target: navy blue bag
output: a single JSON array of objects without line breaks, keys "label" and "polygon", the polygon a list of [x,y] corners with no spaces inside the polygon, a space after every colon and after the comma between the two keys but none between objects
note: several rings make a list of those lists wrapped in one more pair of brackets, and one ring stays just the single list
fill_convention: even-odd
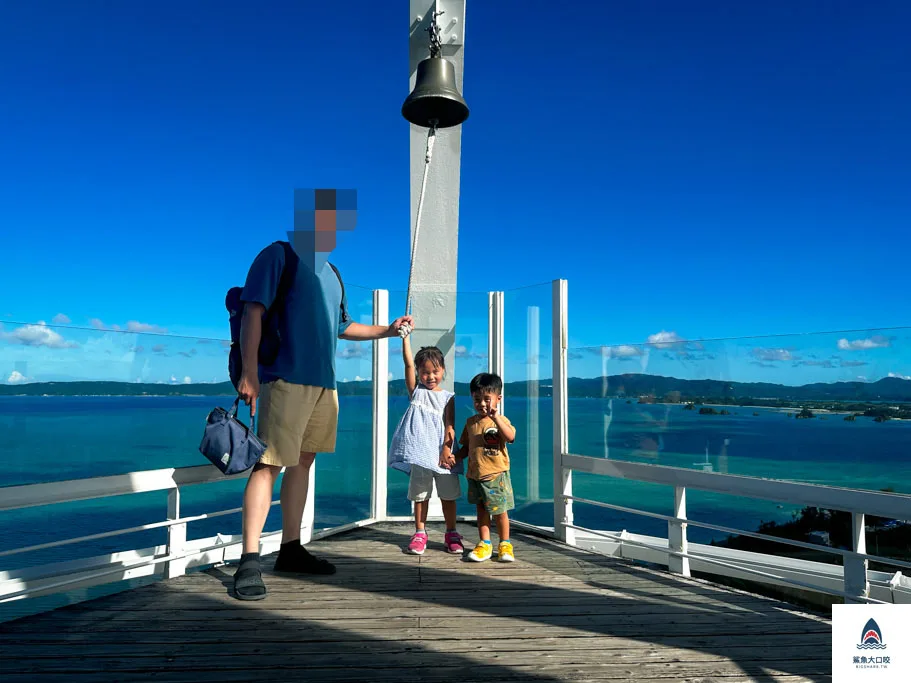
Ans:
[{"label": "navy blue bag", "polygon": [[224,474],[231,475],[243,472],[253,467],[260,459],[268,447],[255,433],[236,418],[240,399],[238,396],[229,412],[218,406],[209,413],[199,451]]}]

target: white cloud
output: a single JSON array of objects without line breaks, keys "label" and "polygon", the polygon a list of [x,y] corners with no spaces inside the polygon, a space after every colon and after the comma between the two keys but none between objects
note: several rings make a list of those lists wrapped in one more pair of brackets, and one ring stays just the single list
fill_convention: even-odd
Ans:
[{"label": "white cloud", "polygon": [[387,380],[392,381],[394,378],[394,376],[392,372],[390,372],[389,371]]},{"label": "white cloud", "polygon": [[67,324],[71,323],[71,319],[63,313],[59,313],[52,319],[52,323],[57,324]]},{"label": "white cloud", "polygon": [[178,382],[177,378],[173,375],[171,375],[169,381],[172,383],[176,383]]},{"label": "white cloud", "polygon": [[778,348],[754,348],[751,353],[757,360],[765,362],[772,361],[784,361],[797,360],[798,358],[791,353],[788,349]]},{"label": "white cloud", "polygon": [[876,335],[866,339],[859,339],[851,341],[845,338],[838,340],[837,345],[840,350],[847,351],[864,350],[889,347],[891,343],[890,339],[881,335]]},{"label": "white cloud", "polygon": [[608,347],[604,353],[607,357],[619,359],[639,357],[645,355],[645,350],[636,346],[626,345],[620,345],[622,346]]},{"label": "white cloud", "polygon": [[146,333],[165,334],[169,331],[167,329],[159,326],[135,321],[129,321],[126,328],[128,332],[139,333]]},{"label": "white cloud", "polygon": [[100,319],[96,318],[92,318],[89,323],[92,327],[96,329],[101,330],[105,329],[105,325]]},{"label": "white cloud", "polygon": [[190,384],[192,381],[190,376],[185,376],[183,379],[183,383],[186,384]]},{"label": "white cloud", "polygon": [[366,378],[363,378],[358,375],[356,375],[354,379],[355,382],[358,382],[367,381]]},{"label": "white cloud", "polygon": [[30,380],[18,371],[14,370],[10,375],[6,381],[10,384],[24,383]]},{"label": "white cloud", "polygon": [[668,332],[663,330],[658,333],[649,335],[646,342],[660,349],[670,348],[674,345],[686,341],[675,332]]},{"label": "white cloud", "polygon": [[368,357],[369,348],[367,344],[362,344],[352,343],[339,349],[336,356],[343,359],[364,359]]},{"label": "white cloud", "polygon": [[2,333],[2,337],[14,343],[35,347],[45,347],[57,349],[75,348],[79,347],[77,343],[65,340],[59,333],[49,328],[43,320],[38,323],[27,325],[16,329],[10,333]]},{"label": "white cloud", "polygon": [[487,357],[487,353],[473,352],[468,351],[467,347],[463,345],[456,345],[454,348],[455,358],[466,358],[483,359]]},{"label": "white cloud", "polygon": [[891,372],[889,372],[887,376],[890,378],[895,378],[905,380],[911,380],[911,376],[903,375],[897,373]]}]

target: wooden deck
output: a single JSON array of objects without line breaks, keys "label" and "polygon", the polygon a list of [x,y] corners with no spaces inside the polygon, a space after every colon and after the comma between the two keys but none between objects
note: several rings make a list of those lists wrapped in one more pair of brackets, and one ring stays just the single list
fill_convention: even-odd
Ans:
[{"label": "wooden deck", "polygon": [[[242,603],[229,596],[233,567],[222,567],[0,625],[0,681],[26,681],[271,681],[530,681],[831,681],[831,627],[828,618],[803,612],[780,602],[582,552],[538,537],[515,533],[516,564],[470,563],[442,552],[440,529],[432,529],[430,546],[422,558],[403,554],[410,527],[385,523],[312,543],[313,551],[339,565],[338,574],[328,577],[265,576],[270,595],[262,602]],[[466,543],[475,536],[465,524]]]}]

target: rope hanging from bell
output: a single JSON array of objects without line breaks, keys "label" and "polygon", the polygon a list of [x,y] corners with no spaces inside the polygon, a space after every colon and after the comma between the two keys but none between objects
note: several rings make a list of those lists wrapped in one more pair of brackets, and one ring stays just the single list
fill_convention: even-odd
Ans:
[{"label": "rope hanging from bell", "polygon": [[[424,167],[419,197],[415,226],[412,239],[408,285],[406,296],[405,314],[410,315],[413,307],[412,294],[413,271],[426,187],[437,129],[460,125],[468,118],[469,109],[456,85],[455,66],[441,56],[442,46],[437,18],[445,12],[438,11],[434,13],[429,29],[430,56],[418,64],[415,86],[402,105],[402,116],[412,124],[428,128]],[[398,332],[403,338],[412,332],[411,326],[404,324]]]}]

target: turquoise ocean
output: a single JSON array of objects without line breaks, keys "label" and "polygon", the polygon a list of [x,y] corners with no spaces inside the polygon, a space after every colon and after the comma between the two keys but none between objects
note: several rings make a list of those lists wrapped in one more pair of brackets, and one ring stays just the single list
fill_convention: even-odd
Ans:
[{"label": "turquoise ocean", "polygon": [[[569,447],[576,454],[710,471],[853,488],[911,493],[911,421],[876,423],[865,417],[849,423],[836,414],[795,421],[786,411],[735,407],[730,415],[701,415],[677,405],[628,403],[618,399],[570,399],[569,404]],[[1,487],[206,464],[198,449],[207,413],[217,405],[228,407],[233,397],[0,397],[0,428],[6,437]],[[6,550],[162,521],[168,508],[166,491],[0,512],[0,529]],[[341,396],[337,452],[317,456],[316,527],[332,527],[368,517],[371,485],[372,398]],[[518,520],[552,526],[552,405],[549,398],[505,397],[504,410],[519,432],[510,452]],[[800,507],[689,490],[689,518],[752,531],[763,521],[787,521]],[[665,514],[672,513],[672,488],[576,473],[573,492],[579,496]],[[0,557],[0,571],[151,546],[165,542],[164,528],[52,549]],[[183,489],[182,516],[240,507],[244,481],[224,481]],[[575,508],[576,523],[589,527],[664,535],[665,523],[579,504]],[[239,513],[189,524],[189,539],[240,532]],[[389,515],[409,515],[406,475],[388,470]],[[390,397],[389,438],[408,404],[404,397]],[[696,543],[723,538],[722,534],[690,527],[689,538]],[[462,397],[457,406],[459,423],[472,413],[470,401]],[[22,610],[29,601],[20,601],[0,610],[0,620]],[[266,530],[280,529],[280,512],[274,507]],[[459,506],[462,515],[474,512],[463,499]],[[471,539],[473,533],[467,522],[461,530]]]}]

